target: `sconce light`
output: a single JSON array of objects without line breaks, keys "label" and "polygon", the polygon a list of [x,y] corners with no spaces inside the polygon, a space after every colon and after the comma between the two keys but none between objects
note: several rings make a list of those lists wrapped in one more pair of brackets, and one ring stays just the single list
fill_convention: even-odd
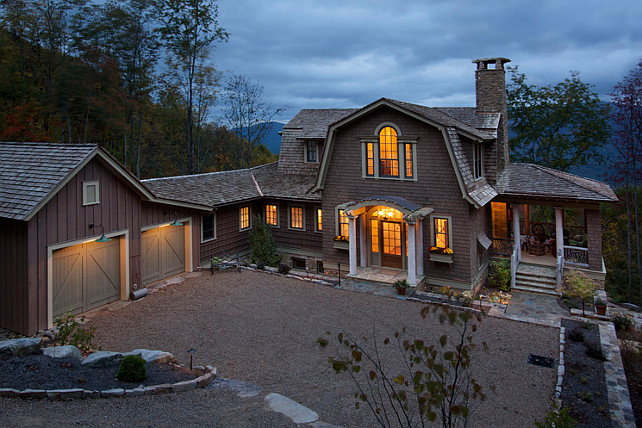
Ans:
[{"label": "sconce light", "polygon": [[98,227],[101,227],[102,236],[95,240],[95,242],[109,242],[113,239],[106,237],[106,236],[104,232],[104,227],[102,224]]},{"label": "sconce light", "polygon": [[182,226],[183,224],[183,223],[178,221],[178,216],[176,211],[175,214],[175,219],[171,224],[170,222],[170,226]]}]

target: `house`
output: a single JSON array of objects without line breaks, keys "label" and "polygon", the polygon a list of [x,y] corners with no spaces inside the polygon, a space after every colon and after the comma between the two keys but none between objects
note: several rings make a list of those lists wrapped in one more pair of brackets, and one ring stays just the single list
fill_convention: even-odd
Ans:
[{"label": "house", "polygon": [[[466,290],[477,289],[486,279],[490,257],[510,257],[514,288],[555,294],[565,267],[576,267],[603,283],[605,272],[601,250],[600,203],[618,201],[611,188],[603,183],[536,165],[510,163],[509,152],[504,58],[476,59],[476,107],[434,108],[383,98],[359,109],[303,109],[283,128],[280,161],[248,169],[138,181],[103,150],[95,146],[0,143],[0,242],[3,276],[0,280],[0,325],[25,333],[50,326],[53,317],[71,308],[77,313],[114,299],[127,299],[129,290],[198,265],[207,265],[212,258],[248,252],[248,235],[257,214],[270,226],[283,259],[296,268],[318,273],[342,271],[352,278],[390,282],[403,277],[413,286],[448,286]],[[95,264],[107,259],[113,262],[111,278],[99,277],[109,270]],[[100,255],[109,244],[100,242],[103,233],[112,240],[111,255]],[[174,254],[182,255],[174,263],[163,261]],[[76,272],[76,258],[88,267]]]}]

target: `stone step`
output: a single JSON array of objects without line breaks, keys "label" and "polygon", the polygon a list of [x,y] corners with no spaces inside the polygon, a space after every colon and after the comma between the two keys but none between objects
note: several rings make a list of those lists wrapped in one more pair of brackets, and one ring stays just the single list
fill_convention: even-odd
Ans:
[{"label": "stone step", "polygon": [[537,287],[545,289],[550,289],[555,290],[557,286],[556,282],[543,282],[524,280],[517,278],[516,279],[516,285],[520,285],[532,287]]},{"label": "stone step", "polygon": [[539,287],[534,287],[516,284],[513,288],[513,290],[524,291],[542,294],[545,294],[557,296],[561,295],[557,291]]},{"label": "stone step", "polygon": [[525,274],[517,271],[516,275],[516,279],[520,278],[525,280],[538,282],[555,283],[557,282],[556,276],[545,276],[529,274]]},{"label": "stone step", "polygon": [[532,275],[548,277],[556,277],[556,268],[544,268],[538,267],[534,268],[529,266],[524,266],[520,264],[518,267],[517,272],[526,275]]}]

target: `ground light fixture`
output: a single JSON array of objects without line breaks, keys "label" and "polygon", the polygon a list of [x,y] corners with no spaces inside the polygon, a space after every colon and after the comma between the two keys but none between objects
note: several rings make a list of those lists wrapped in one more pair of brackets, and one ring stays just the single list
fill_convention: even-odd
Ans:
[{"label": "ground light fixture", "polygon": [[186,352],[188,352],[190,360],[190,370],[194,369],[193,368],[193,354],[197,352],[192,348],[191,348]]}]

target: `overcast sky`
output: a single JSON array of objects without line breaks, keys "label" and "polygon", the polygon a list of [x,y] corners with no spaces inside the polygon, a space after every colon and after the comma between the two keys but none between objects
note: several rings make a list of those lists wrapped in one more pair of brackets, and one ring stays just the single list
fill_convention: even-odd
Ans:
[{"label": "overcast sky", "polygon": [[594,84],[598,93],[604,97],[618,81],[642,59],[642,1],[612,0],[519,0],[451,0],[447,1],[425,0],[219,0],[219,22],[230,34],[229,42],[216,47],[214,60],[219,70],[247,76],[263,84],[266,97],[276,106],[288,105],[289,109],[279,120],[286,122],[302,108],[360,107],[383,97],[431,106],[474,106],[474,59],[500,56],[509,58],[534,84],[555,84],[568,76],[570,70],[578,71],[582,80]]}]

